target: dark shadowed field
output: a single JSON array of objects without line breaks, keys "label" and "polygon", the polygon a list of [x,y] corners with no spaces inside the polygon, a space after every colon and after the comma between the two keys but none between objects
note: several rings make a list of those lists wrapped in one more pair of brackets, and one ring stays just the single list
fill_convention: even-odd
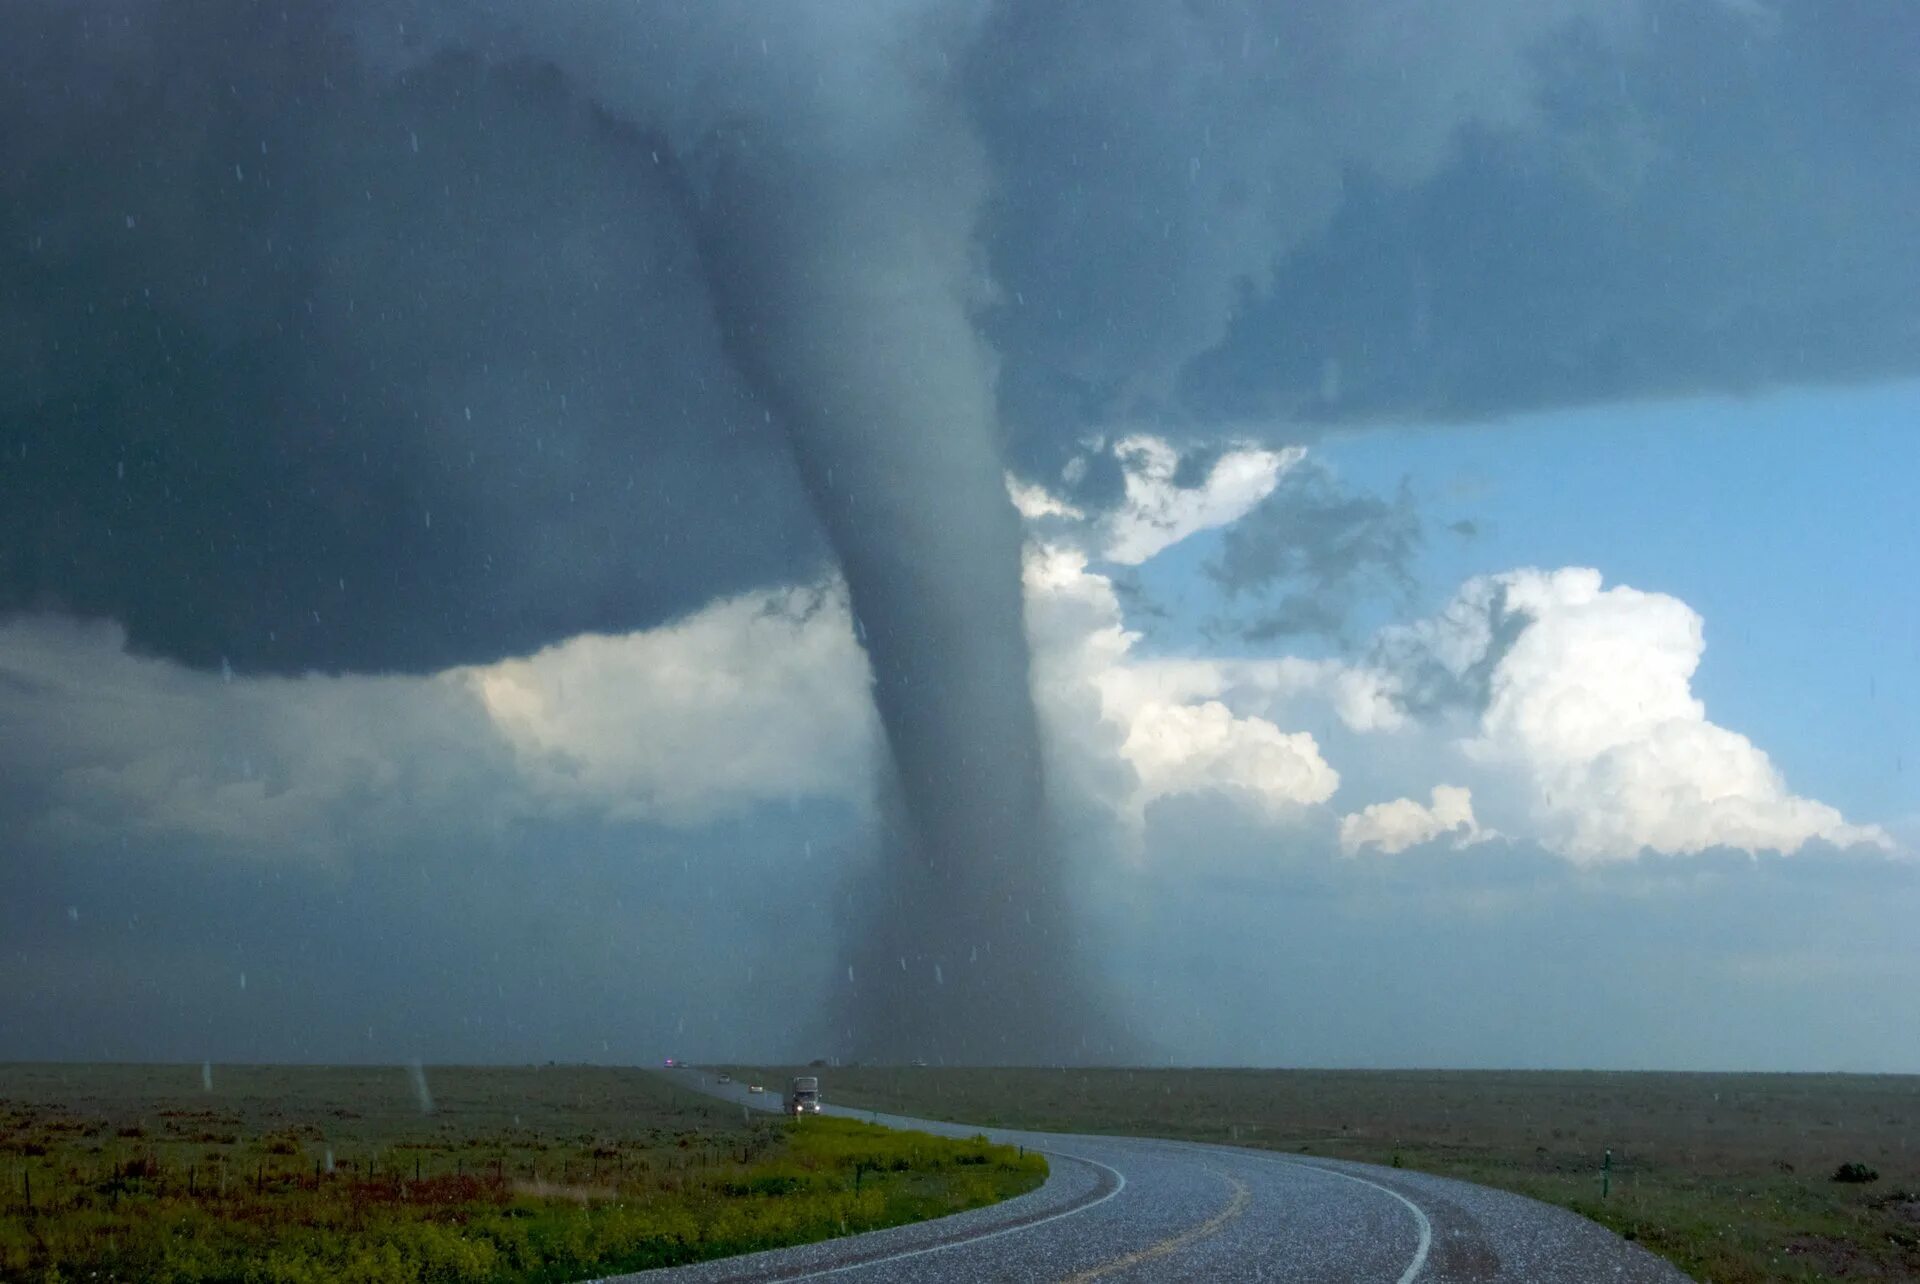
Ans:
[{"label": "dark shadowed field", "polygon": [[[818,1071],[830,1101],[972,1123],[1061,1131],[1127,1133],[1258,1146],[1398,1165],[1486,1183],[1571,1208],[1647,1245],[1701,1281],[1920,1280],[1920,1076],[1886,1076],[1511,1072],[844,1068]],[[1877,1180],[1848,1183],[1831,1180],[1842,1163],[1863,1165]],[[1612,1149],[1610,1191],[1602,1196],[1602,1164]],[[764,1069],[770,1083],[789,1071]]]},{"label": "dark shadowed field", "polygon": [[649,1071],[594,1067],[400,1068],[0,1065],[0,1280],[283,1281],[561,1281],[819,1239],[962,1210],[1030,1189],[1044,1179],[1045,1163],[1007,1148],[890,1131],[847,1120],[746,1118],[740,1109],[696,1095]]}]

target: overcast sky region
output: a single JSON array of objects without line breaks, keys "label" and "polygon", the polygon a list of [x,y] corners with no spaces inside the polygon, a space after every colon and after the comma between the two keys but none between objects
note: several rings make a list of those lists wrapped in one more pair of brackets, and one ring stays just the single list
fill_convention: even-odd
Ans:
[{"label": "overcast sky region", "polygon": [[284,9],[241,1],[17,0],[0,21],[0,1058],[445,1061],[847,1057],[1308,1065],[1920,1070],[1920,743],[1920,254],[1919,15],[1895,0],[1482,0],[1453,4],[741,0],[336,0]]}]

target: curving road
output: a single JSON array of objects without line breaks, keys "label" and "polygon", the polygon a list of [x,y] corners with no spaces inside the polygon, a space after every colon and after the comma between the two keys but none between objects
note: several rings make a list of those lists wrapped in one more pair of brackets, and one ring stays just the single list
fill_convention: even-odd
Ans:
[{"label": "curving road", "polygon": [[[848,1284],[922,1284],[934,1281],[1045,1281],[1068,1284],[1102,1281],[1297,1281],[1301,1284],[1429,1284],[1684,1283],[1686,1277],[1653,1255],[1574,1215],[1524,1198],[1472,1184],[1399,1170],[1232,1147],[1144,1139],[990,1130],[989,1137],[1045,1151],[1053,1173],[1039,1190],[999,1205],[911,1226],[618,1279],[733,1284],[821,1279]],[[778,1110],[778,1094],[757,1096],[689,1070],[675,1077],[698,1090],[756,1109]],[[973,1135],[982,1129],[830,1107],[829,1112],[950,1135]]]}]

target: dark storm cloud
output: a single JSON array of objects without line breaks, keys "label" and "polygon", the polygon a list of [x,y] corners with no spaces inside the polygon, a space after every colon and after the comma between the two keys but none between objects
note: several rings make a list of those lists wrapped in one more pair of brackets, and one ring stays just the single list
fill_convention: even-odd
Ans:
[{"label": "dark storm cloud", "polygon": [[[201,6],[186,16],[133,0],[9,5],[0,103],[10,145],[0,180],[0,413],[0,603],[120,617],[140,644],[202,664],[418,669],[517,652],[582,629],[644,626],[730,589],[797,576],[826,555],[782,435],[719,333],[699,222],[715,128],[813,160],[834,152],[834,184],[909,147],[928,169],[985,174],[977,234],[964,176],[945,211],[876,203],[902,236],[944,222],[983,251],[972,311],[992,343],[1009,459],[1051,473],[1090,426],[1133,413],[1204,435],[1219,420],[1333,421],[1492,414],[1543,404],[1911,372],[1920,341],[1920,261],[1907,252],[1908,213],[1920,203],[1920,93],[1903,60],[1920,23],[1905,6],[1676,4],[1477,4],[1428,13],[1339,5],[920,5],[913,16],[933,37],[888,41],[896,18],[825,4],[775,18],[741,9],[628,11],[621,32],[595,6],[520,10],[517,25],[483,4],[395,75],[368,71],[367,52],[433,28],[435,6]],[[972,128],[846,130],[844,116],[896,117],[932,76],[936,106]],[[837,118],[790,105],[822,76],[852,105]]]},{"label": "dark storm cloud", "polygon": [[727,590],[808,573],[825,553],[780,439],[722,351],[672,160],[659,139],[609,120],[549,69],[489,67],[452,55],[397,81],[373,77],[326,18],[236,4],[174,12],[35,4],[10,8],[0,106],[10,142],[0,198],[8,287],[1,298],[0,605],[117,617],[139,645],[202,665],[257,669],[422,669],[528,651],[577,631],[629,629],[696,606]]},{"label": "dark storm cloud", "polygon": [[[1345,293],[1305,295],[1277,288],[1289,259],[1319,241],[1342,209],[1349,184],[1368,174],[1395,190],[1425,183],[1448,162],[1458,131],[1477,122],[1504,134],[1538,124],[1536,49],[1573,27],[1610,46],[1631,36],[1633,6],[1568,2],[1428,6],[1321,3],[1168,5],[1149,0],[1115,2],[1003,6],[976,62],[974,98],[1001,176],[987,234],[1005,295],[990,324],[1011,358],[1004,393],[1021,421],[1074,422],[1131,415],[1183,423],[1217,416],[1218,405],[1184,389],[1182,371],[1228,339],[1236,316],[1268,299],[1310,334],[1353,302]],[[1319,374],[1337,353],[1318,345],[1256,356],[1263,367],[1304,360]],[[1039,466],[1050,463],[1060,443],[1035,436],[1017,442]],[[1406,313],[1368,314],[1375,325],[1404,326]]]},{"label": "dark storm cloud", "polygon": [[1346,489],[1325,469],[1309,461],[1292,467],[1262,504],[1224,532],[1220,554],[1206,569],[1233,602],[1247,601],[1236,629],[1254,641],[1307,633],[1337,636],[1345,630],[1353,604],[1365,596],[1408,602],[1414,587],[1412,563],[1423,545],[1422,525],[1407,486],[1391,500]]},{"label": "dark storm cloud", "polygon": [[1238,311],[1224,340],[1182,372],[1181,393],[1198,415],[1273,414],[1330,420],[1482,418],[1531,407],[1910,375],[1920,346],[1920,263],[1910,251],[1912,210],[1920,203],[1920,85],[1910,73],[1920,14],[1897,2],[1845,7],[1789,0],[1771,21],[1755,21],[1753,6],[1649,3],[1633,40],[1605,45],[1575,31],[1539,51],[1541,125],[1525,132],[1467,127],[1448,162],[1426,181],[1407,187],[1356,171],[1326,232],[1279,264],[1270,289]]},{"label": "dark storm cloud", "polygon": [[[1456,599],[1439,619],[1383,629],[1374,639],[1367,662],[1398,677],[1398,686],[1391,698],[1396,706],[1419,719],[1439,715],[1478,714],[1488,706],[1496,670],[1535,618],[1512,600],[1508,585],[1489,581],[1471,596]],[[1475,645],[1463,653],[1457,645],[1460,638],[1473,638]]]}]

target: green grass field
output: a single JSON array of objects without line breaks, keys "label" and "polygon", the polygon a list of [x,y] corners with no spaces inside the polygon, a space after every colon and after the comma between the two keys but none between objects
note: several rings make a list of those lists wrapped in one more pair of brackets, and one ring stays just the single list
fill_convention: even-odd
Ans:
[{"label": "green grass field", "polygon": [[[1241,1144],[1390,1164],[1482,1182],[1570,1208],[1641,1242],[1698,1280],[1737,1284],[1761,1281],[1920,1280],[1920,1077],[1795,1075],[1164,1070],[1011,1070],[854,1068],[820,1071],[826,1096],[837,1103],[990,1126],[1134,1134]],[[1829,1180],[1842,1163],[1861,1163],[1880,1174],[1877,1181],[1849,1185]],[[1600,1168],[1607,1148],[1613,1151],[1611,1191],[1602,1199]],[[742,1070],[776,1084],[791,1070]]]},{"label": "green grass field", "polygon": [[418,1079],[401,1068],[212,1067],[209,1088],[199,1066],[0,1065],[0,1280],[192,1282],[361,1281],[559,1281],[716,1257],[915,1221],[993,1202],[1039,1185],[1045,1161],[1009,1149],[821,1117],[789,1124],[695,1095],[650,1071],[591,1067],[427,1068]]}]

